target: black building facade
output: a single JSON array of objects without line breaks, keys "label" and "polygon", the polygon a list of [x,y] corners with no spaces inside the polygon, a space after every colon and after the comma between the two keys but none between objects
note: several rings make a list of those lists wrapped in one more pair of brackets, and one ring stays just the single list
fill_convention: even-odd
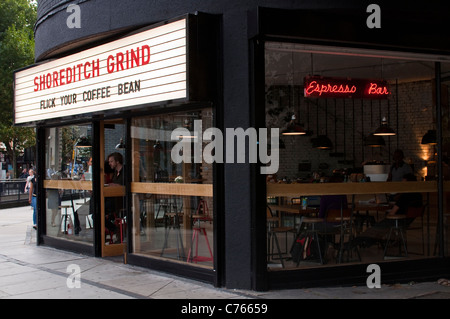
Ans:
[{"label": "black building facade", "polygon": [[[432,279],[449,274],[446,202],[448,114],[448,76],[450,72],[450,42],[444,26],[449,15],[435,2],[410,7],[380,2],[375,8],[359,1],[324,2],[260,1],[189,1],[39,1],[35,36],[35,65],[16,72],[16,125],[36,126],[38,130],[39,243],[98,256],[124,255],[126,262],[205,281],[223,287],[259,290],[341,284],[366,284],[368,264],[379,264],[383,282]],[[388,196],[414,192],[422,194],[423,209],[410,226],[393,228],[394,234],[410,234],[398,247],[401,256],[390,257],[386,246],[370,247],[352,245],[353,240],[380,220],[395,201]],[[345,195],[351,210],[350,223],[342,224],[344,218],[333,221],[339,231],[328,236],[331,246],[318,240],[321,258],[293,261],[290,253],[298,234],[305,234],[319,213],[319,201],[327,195]],[[270,161],[252,160],[252,143],[261,145],[262,129],[288,128],[291,121],[299,120],[306,132],[302,137],[280,135],[279,148],[272,142]],[[394,150],[401,149],[417,180],[413,182],[386,182]],[[378,127],[384,116],[397,135],[385,137],[379,149],[367,144],[366,136]],[[254,129],[259,133],[257,142],[248,132],[245,160],[239,161],[240,143],[227,144],[227,136],[238,133],[237,128]],[[350,78],[372,86],[373,96],[352,96],[348,91],[360,89]],[[331,137],[334,149],[316,151],[315,144],[323,134]],[[306,83],[313,75],[326,82],[313,88],[318,95],[308,95]],[[421,138],[429,129],[436,133],[435,144],[423,144]],[[108,167],[118,169],[110,182]],[[218,143],[219,131],[223,133],[223,144]],[[304,199],[309,203],[302,208],[298,203]],[[180,153],[181,141],[189,143]],[[369,172],[368,164],[374,164],[375,172]],[[417,256],[411,252],[424,246]],[[343,178],[337,185],[332,177]],[[276,170],[263,173],[271,165]],[[124,182],[116,181],[122,173]]]}]

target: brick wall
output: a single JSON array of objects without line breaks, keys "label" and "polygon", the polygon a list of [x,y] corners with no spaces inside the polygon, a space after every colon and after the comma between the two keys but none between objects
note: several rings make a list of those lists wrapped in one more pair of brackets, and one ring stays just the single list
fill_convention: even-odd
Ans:
[{"label": "brick wall", "polygon": [[[334,169],[349,168],[354,168],[362,170],[363,163],[367,161],[382,161],[389,164],[392,162],[392,154],[396,148],[402,149],[407,160],[414,164],[415,171],[420,176],[424,175],[425,160],[429,159],[433,154],[433,147],[426,145],[420,145],[422,137],[429,129],[435,129],[435,124],[432,81],[421,81],[417,82],[401,83],[391,86],[392,96],[387,100],[335,99],[304,99],[300,93],[301,87],[269,87],[266,109],[267,127],[279,127],[281,131],[287,124],[290,112],[295,112],[299,121],[304,124],[305,128],[313,131],[312,136],[281,136],[286,148],[280,150],[280,164],[278,178],[286,177],[290,179],[301,177],[306,177],[313,172],[321,172],[326,175],[331,175]],[[387,118],[390,126],[397,132],[397,136],[385,137],[386,146],[379,148],[371,148],[363,145],[363,138],[376,129],[379,125],[383,116]],[[333,150],[320,150],[312,148],[311,139],[317,136],[317,132],[328,135],[334,145]],[[311,170],[300,172],[298,168],[300,163],[311,163]],[[343,157],[332,157],[329,153],[344,153]],[[287,96],[291,96],[290,103]],[[282,107],[287,105],[295,107]]]},{"label": "brick wall", "polygon": [[125,131],[125,129],[124,125],[120,125],[116,124],[114,129],[105,129],[105,161],[107,161],[107,156],[112,153],[114,152],[118,152],[122,154],[124,157],[124,161],[125,159],[125,150],[116,150],[115,148],[117,144],[119,144],[121,138],[123,138],[125,144],[126,140]]}]

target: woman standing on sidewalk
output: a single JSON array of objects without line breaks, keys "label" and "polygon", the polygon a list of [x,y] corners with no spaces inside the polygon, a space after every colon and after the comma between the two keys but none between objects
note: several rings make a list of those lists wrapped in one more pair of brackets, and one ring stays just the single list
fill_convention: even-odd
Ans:
[{"label": "woman standing on sidewalk", "polygon": [[32,176],[34,177],[30,180],[29,199],[29,204],[30,202],[32,209],[33,207],[33,228],[36,229],[37,227],[36,215],[37,213],[36,199],[37,193],[36,176]]}]

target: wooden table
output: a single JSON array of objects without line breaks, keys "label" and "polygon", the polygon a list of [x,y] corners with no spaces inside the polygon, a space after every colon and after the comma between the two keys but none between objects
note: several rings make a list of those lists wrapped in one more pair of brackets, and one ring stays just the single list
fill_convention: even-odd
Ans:
[{"label": "wooden table", "polygon": [[302,210],[301,205],[294,204],[292,205],[269,205],[269,206],[272,210],[273,211],[279,211],[288,213],[293,214],[303,214],[301,215],[313,214],[317,213],[319,210],[318,208],[314,208],[308,207],[307,209],[303,209]]},{"label": "wooden table", "polygon": [[[303,221],[304,216],[305,217],[309,217],[310,216],[315,217],[319,211],[319,208],[315,208],[309,207],[305,209],[302,209],[302,206],[297,204],[292,204],[288,205],[269,205],[269,206],[272,211],[277,211],[281,213],[299,215],[300,217],[300,221],[296,226],[294,217],[294,228],[299,229]],[[282,217],[280,214],[277,218],[279,223],[282,224]]]},{"label": "wooden table", "polygon": [[[437,182],[435,181],[421,181],[411,182],[387,182],[343,183],[307,183],[287,184],[267,183],[267,196],[290,197],[321,195],[339,195],[376,194],[397,193],[420,192],[434,193],[438,191]],[[450,181],[446,181],[444,184],[444,190],[450,190]]]}]

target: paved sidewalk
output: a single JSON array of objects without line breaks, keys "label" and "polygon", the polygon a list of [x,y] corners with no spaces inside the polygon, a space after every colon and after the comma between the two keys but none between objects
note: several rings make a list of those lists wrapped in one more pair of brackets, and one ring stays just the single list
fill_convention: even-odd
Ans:
[{"label": "paved sidewalk", "polygon": [[[210,285],[135,266],[123,264],[112,259],[96,258],[35,245],[36,232],[31,227],[32,212],[29,206],[0,210],[0,299],[201,299],[224,300],[251,299],[405,299],[413,298],[422,299],[450,299],[450,287],[433,282],[389,285],[384,285],[380,288],[354,287],[344,287],[297,289],[263,292],[217,288]],[[76,277],[77,266],[81,274]]]}]

